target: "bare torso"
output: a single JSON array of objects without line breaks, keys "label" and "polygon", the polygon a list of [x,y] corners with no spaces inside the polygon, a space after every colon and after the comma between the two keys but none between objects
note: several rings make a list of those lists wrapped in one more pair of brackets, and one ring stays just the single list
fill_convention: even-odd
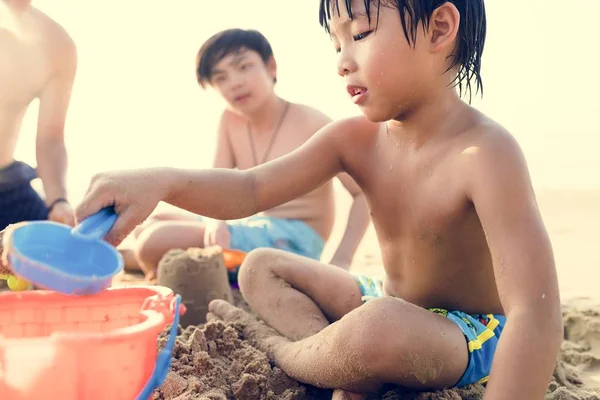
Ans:
[{"label": "bare torso", "polygon": [[60,28],[54,22],[37,10],[31,9],[16,16],[0,0],[0,169],[12,162],[23,118],[29,105],[39,94],[54,73],[55,67],[53,39]]},{"label": "bare torso", "polygon": [[379,239],[386,273],[385,293],[424,307],[438,307],[459,310],[470,313],[503,313],[494,280],[491,257],[483,230],[475,210],[466,193],[462,156],[483,133],[476,120],[474,127],[462,133],[454,134],[426,144],[419,149],[409,145],[400,146],[386,131],[385,125],[373,126],[369,134],[362,135],[360,144],[354,147],[349,157],[351,173],[364,192],[372,210],[371,217]]},{"label": "bare torso", "polygon": [[[333,228],[335,208],[333,185],[331,181],[318,189],[287,203],[263,212],[264,215],[280,218],[302,220],[309,225],[327,241]],[[269,161],[280,157],[293,151],[299,147],[329,121],[324,115],[312,108],[298,104],[292,104],[273,143],[265,161]],[[248,169],[255,166],[247,123],[242,119],[231,114],[228,132],[236,167],[240,169]],[[271,131],[265,134],[253,135],[256,160],[261,164],[272,136]]]}]

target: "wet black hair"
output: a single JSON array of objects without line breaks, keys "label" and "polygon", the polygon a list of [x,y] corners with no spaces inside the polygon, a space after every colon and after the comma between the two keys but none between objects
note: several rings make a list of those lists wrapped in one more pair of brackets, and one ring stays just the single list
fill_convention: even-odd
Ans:
[{"label": "wet black hair", "polygon": [[271,45],[264,35],[255,30],[233,29],[228,29],[215,34],[205,41],[199,50],[196,59],[196,76],[199,84],[204,88],[211,79],[215,65],[227,56],[245,50],[249,50],[257,52],[260,56],[265,64],[273,57],[273,51]]},{"label": "wet black hair", "polygon": [[[450,56],[452,62],[448,70],[458,66],[458,72],[453,82],[459,89],[460,94],[468,92],[471,101],[473,80],[476,87],[476,92],[483,94],[483,85],[481,75],[481,62],[486,36],[486,17],[484,0],[363,0],[367,16],[371,22],[371,16],[372,6],[376,6],[378,20],[380,6],[393,7],[398,10],[405,36],[408,42],[414,45],[417,35],[417,30],[420,23],[427,30],[432,13],[442,5],[448,2],[454,4],[460,14],[460,25],[457,35],[458,41],[454,53]],[[350,17],[354,18],[352,11],[352,0],[320,0],[319,22],[325,29],[330,34],[330,26],[331,14],[334,10],[339,14],[340,1],[344,4]]]}]

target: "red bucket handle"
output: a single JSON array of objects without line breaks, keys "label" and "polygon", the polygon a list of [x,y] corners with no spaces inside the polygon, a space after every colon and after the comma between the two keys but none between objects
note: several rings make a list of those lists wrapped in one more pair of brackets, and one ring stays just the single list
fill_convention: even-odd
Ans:
[{"label": "red bucket handle", "polygon": [[[154,295],[146,298],[142,306],[142,311],[153,311],[158,313],[163,314],[167,323],[171,323],[173,321],[176,310],[176,302],[177,300],[175,295],[171,293],[167,296],[159,294]],[[179,311],[180,316],[184,315],[186,311],[186,308],[184,304],[180,304]]]}]

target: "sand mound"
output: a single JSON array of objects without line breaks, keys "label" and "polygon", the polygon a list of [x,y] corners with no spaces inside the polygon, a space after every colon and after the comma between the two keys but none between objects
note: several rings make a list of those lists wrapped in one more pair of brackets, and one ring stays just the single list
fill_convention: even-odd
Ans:
[{"label": "sand mound", "polygon": [[[208,322],[203,328],[190,326],[177,337],[171,371],[168,375],[163,385],[154,395],[154,399],[176,400],[199,399],[233,399],[246,400],[269,399],[308,399],[331,398],[331,392],[316,389],[300,384],[286,376],[281,370],[270,363],[265,354],[256,349],[240,336],[241,330],[234,325],[227,325],[220,321]],[[167,336],[159,338],[159,349],[167,340]]]},{"label": "sand mound", "polygon": [[[220,321],[212,321],[201,327],[189,327],[178,334],[171,371],[162,387],[155,392],[154,400],[227,399],[331,399],[331,391],[318,389],[297,382],[288,377],[268,360],[265,354],[254,347],[247,341],[239,324],[226,324]],[[600,400],[600,306],[582,308],[577,303],[564,306],[565,338],[554,375],[546,396],[546,400]],[[400,400],[482,400],[485,388],[480,385],[474,385],[466,388],[446,390],[432,393],[411,393],[398,388],[392,389],[387,388],[371,399]],[[234,302],[238,307],[249,310],[239,293],[234,290]],[[159,342],[159,347],[163,346],[168,334],[168,326]]]}]

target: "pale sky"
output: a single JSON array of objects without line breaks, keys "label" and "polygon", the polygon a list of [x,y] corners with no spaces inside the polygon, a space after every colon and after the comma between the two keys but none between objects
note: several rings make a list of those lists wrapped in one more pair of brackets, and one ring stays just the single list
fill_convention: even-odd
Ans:
[{"label": "pale sky", "polygon": [[[100,170],[165,165],[183,167],[210,167],[215,140],[215,124],[223,105],[214,93],[201,91],[195,82],[194,65],[195,54],[204,40],[221,29],[236,27],[259,29],[271,41],[279,67],[277,92],[290,100],[318,107],[335,119],[360,112],[347,97],[342,80],[336,74],[336,56],[331,43],[318,23],[318,1],[238,0],[215,1],[197,0],[160,1],[156,0],[38,0],[33,3],[54,18],[68,30],[78,46],[79,66],[67,128],[67,144],[70,155],[69,183],[76,198],[84,191],[92,174]],[[600,104],[596,96],[600,91],[600,60],[592,51],[598,48],[596,27],[600,6],[599,0],[487,0],[488,36],[483,62],[484,98],[473,103],[509,129],[516,137],[525,151],[536,187],[600,188],[599,126]],[[27,116],[17,151],[18,158],[34,163],[34,147],[36,108],[35,103]]]}]

